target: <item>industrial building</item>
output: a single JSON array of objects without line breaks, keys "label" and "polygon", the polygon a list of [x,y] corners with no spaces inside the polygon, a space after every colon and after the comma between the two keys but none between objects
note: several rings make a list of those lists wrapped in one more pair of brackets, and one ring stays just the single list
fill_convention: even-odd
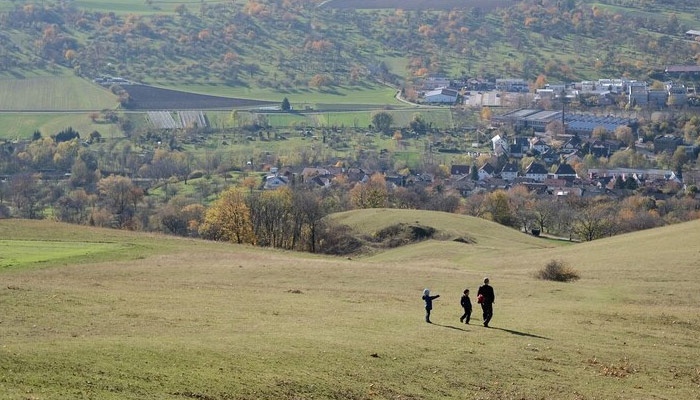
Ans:
[{"label": "industrial building", "polygon": [[[591,135],[593,131],[596,127],[602,127],[610,132],[614,132],[619,126],[627,126],[636,129],[637,121],[633,119],[610,116],[598,116],[590,114],[570,114],[566,113],[564,117],[567,133],[571,133],[584,136]],[[530,128],[537,132],[544,132],[549,123],[562,119],[562,111],[527,109],[521,109],[492,118],[493,123],[502,125],[509,124],[513,126],[517,129],[526,129]]]}]

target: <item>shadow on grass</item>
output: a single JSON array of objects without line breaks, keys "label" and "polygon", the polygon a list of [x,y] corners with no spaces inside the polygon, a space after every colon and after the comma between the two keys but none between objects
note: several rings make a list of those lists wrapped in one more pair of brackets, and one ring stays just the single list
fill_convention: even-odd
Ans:
[{"label": "shadow on grass", "polygon": [[433,325],[450,329],[466,332],[469,332],[469,330],[450,325],[445,325],[434,323],[431,324]]},{"label": "shadow on grass", "polygon": [[509,329],[493,327],[488,327],[491,329],[499,330],[519,336],[522,336],[535,338],[547,340],[552,340],[552,339],[545,337],[533,334],[518,331]]}]

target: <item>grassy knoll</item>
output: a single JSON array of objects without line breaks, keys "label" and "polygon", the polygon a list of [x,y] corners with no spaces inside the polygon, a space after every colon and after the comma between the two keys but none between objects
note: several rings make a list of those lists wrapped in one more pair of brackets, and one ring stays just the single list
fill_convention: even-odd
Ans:
[{"label": "grassy knoll", "polygon": [[[124,251],[124,259],[30,268],[0,273],[0,338],[0,392],[3,398],[214,399],[392,398],[569,399],[697,398],[700,394],[700,367],[698,360],[700,262],[697,257],[700,221],[581,244],[558,247],[486,222],[444,214],[408,212],[390,215],[474,235],[476,244],[431,241],[393,250],[395,258],[351,260],[76,227],[40,222],[0,221],[0,240],[97,240],[108,237],[115,242],[161,246],[136,258]],[[459,324],[459,293],[466,286],[474,290],[484,274],[491,276],[497,298],[491,330],[478,325],[478,309],[472,325]],[[533,273],[551,258],[562,258],[580,272],[583,279],[571,284],[536,281]],[[442,297],[435,301],[434,325],[424,324],[420,291],[427,286]],[[380,219],[391,222],[382,210],[336,216],[349,224]]]},{"label": "grassy knoll", "polygon": [[123,136],[123,133],[116,124],[111,124],[93,123],[88,113],[0,113],[0,139],[12,139],[16,138],[25,139],[31,138],[34,131],[38,130],[45,136],[55,134],[68,127],[72,127],[82,135],[85,139],[92,131],[98,131],[105,138],[114,138]]},{"label": "grassy knoll", "polygon": [[113,109],[117,104],[116,98],[108,90],[101,88],[75,76],[46,76],[21,79],[0,79],[0,110],[34,110],[38,111],[55,110],[90,110]]}]

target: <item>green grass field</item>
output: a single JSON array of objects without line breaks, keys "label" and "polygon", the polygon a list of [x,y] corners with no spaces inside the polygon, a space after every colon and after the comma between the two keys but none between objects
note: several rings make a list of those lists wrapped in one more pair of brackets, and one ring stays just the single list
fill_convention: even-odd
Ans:
[{"label": "green grass field", "polygon": [[[13,269],[43,263],[48,263],[62,261],[66,262],[95,256],[101,253],[105,253],[112,252],[116,250],[128,251],[128,248],[119,244],[109,243],[92,243],[55,241],[57,242],[29,240],[0,240],[0,270]],[[42,251],[35,251],[40,248]]]},{"label": "green grass field", "polygon": [[38,130],[45,136],[55,134],[68,127],[72,127],[81,134],[81,136],[87,138],[90,133],[94,131],[99,131],[103,138],[113,138],[122,137],[123,133],[116,124],[111,124],[93,123],[88,113],[35,113],[0,113],[0,139],[27,139],[31,138],[34,131]]},{"label": "green grass field", "polygon": [[90,110],[113,109],[117,106],[116,98],[107,90],[74,76],[68,75],[64,76],[55,76],[35,77],[23,79],[0,79],[0,110],[6,111],[29,110],[35,111],[70,110]]},{"label": "green grass field", "polygon": [[[186,399],[306,399],[314,398],[377,399],[460,398],[499,399],[691,399],[700,397],[700,366],[698,356],[700,262],[697,258],[700,222],[693,222],[582,244],[560,246],[473,218],[428,212],[371,210],[344,214],[334,217],[368,232],[393,222],[416,220],[450,232],[474,236],[474,245],[439,240],[424,242],[359,259],[338,258],[30,221],[0,220],[0,240],[33,240],[37,246],[13,247],[14,257],[27,260],[21,267],[0,271],[0,338],[0,394],[6,399]],[[479,310],[475,308],[472,325],[459,324],[459,295],[465,286],[475,290],[484,275],[489,275],[496,292],[495,316],[490,330],[479,325]],[[551,258],[563,259],[580,272],[582,280],[567,284],[534,280],[533,273]],[[84,243],[81,259],[66,264],[54,245],[43,245],[42,241]],[[424,324],[421,291],[426,286],[442,296],[434,302],[433,325]],[[87,254],[97,242],[139,247],[134,250],[106,250],[110,257]],[[29,253],[46,260],[40,263],[29,260]]]},{"label": "green grass field", "polygon": [[402,106],[403,104],[394,98],[396,92],[393,88],[377,84],[370,84],[363,86],[347,86],[330,88],[325,90],[320,90],[305,88],[282,91],[272,88],[247,87],[239,86],[229,86],[221,83],[191,84],[178,84],[174,82],[164,82],[155,81],[147,83],[166,88],[210,95],[280,102],[286,96],[295,108],[306,105],[314,106],[318,104],[347,104],[370,105],[391,105]]}]

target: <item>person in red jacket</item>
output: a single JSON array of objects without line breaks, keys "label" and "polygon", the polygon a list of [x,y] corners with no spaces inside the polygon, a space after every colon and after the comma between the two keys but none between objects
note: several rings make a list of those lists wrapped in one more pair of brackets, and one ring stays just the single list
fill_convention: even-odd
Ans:
[{"label": "person in red jacket", "polygon": [[488,328],[489,323],[493,316],[493,305],[495,302],[495,294],[493,288],[489,284],[489,279],[488,277],[484,279],[484,285],[479,287],[477,296],[483,296],[483,300],[481,304],[483,312],[483,325]]}]

